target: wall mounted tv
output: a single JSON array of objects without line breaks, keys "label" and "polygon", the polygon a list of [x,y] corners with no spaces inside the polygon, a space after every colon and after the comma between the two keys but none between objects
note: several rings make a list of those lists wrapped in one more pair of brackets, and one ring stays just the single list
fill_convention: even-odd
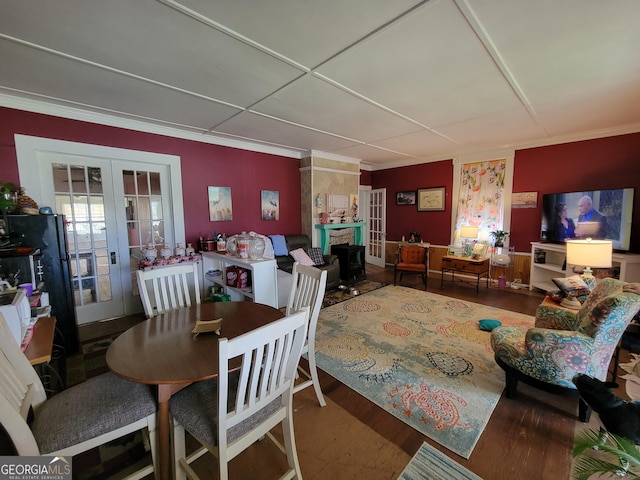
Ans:
[{"label": "wall mounted tv", "polygon": [[616,189],[543,194],[542,205],[541,240],[554,243],[563,243],[570,239],[581,238],[608,239],[613,241],[613,250],[624,252],[629,250],[631,233],[634,193],[634,188]]}]

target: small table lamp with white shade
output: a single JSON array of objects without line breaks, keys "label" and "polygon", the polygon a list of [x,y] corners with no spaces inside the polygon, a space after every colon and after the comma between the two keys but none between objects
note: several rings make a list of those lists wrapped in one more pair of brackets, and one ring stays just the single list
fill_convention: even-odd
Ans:
[{"label": "small table lamp with white shade", "polygon": [[569,240],[566,242],[567,250],[567,256],[566,263],[569,265],[582,266],[584,269],[582,276],[586,283],[591,287],[593,287],[595,280],[592,273],[592,268],[610,268],[612,265],[612,241],[606,240],[595,240],[588,238],[584,240]]},{"label": "small table lamp with white shade", "polygon": [[471,226],[465,225],[467,226],[461,226],[460,232],[460,236],[463,241],[466,256],[471,256],[473,245],[472,239],[477,239],[479,230],[479,227],[475,226]]},{"label": "small table lamp with white shade", "polygon": [[612,241],[606,240],[595,240],[588,238],[584,240],[570,240],[566,242],[567,248],[567,264],[585,267],[583,277],[593,277],[591,268],[610,268],[612,265]]}]

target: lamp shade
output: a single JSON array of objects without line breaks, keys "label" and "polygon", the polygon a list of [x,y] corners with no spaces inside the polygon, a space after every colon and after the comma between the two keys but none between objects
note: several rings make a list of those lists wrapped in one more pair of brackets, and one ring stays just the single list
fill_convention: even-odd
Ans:
[{"label": "lamp shade", "polygon": [[587,239],[585,240],[571,240],[566,242],[567,250],[567,263],[573,265],[596,268],[608,268],[612,266],[612,241]]},{"label": "lamp shade", "polygon": [[479,227],[475,226],[461,226],[460,235],[461,238],[477,238],[478,236]]}]

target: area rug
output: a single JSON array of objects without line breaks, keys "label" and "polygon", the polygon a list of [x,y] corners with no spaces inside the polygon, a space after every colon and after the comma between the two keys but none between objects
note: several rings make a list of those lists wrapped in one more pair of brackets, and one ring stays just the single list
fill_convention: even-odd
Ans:
[{"label": "area rug", "polygon": [[[324,308],[354,298],[354,296],[350,294],[348,289],[344,290],[337,289],[326,292],[323,299],[322,308]],[[359,292],[361,294],[367,293],[385,286],[383,283],[365,280],[363,280],[353,285]]]},{"label": "area rug", "polygon": [[398,480],[482,480],[481,478],[426,443],[423,444],[399,477]]},{"label": "area rug", "polygon": [[490,333],[478,329],[478,320],[487,318],[499,320],[504,325],[533,326],[534,317],[400,286],[387,286],[321,310],[316,333],[316,358],[318,367],[425,435],[463,457],[468,458],[487,424],[504,388],[504,373],[495,363],[490,345]]}]

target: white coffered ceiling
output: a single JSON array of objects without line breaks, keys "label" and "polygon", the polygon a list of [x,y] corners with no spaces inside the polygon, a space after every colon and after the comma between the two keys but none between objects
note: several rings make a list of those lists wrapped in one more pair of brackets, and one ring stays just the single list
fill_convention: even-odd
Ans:
[{"label": "white coffered ceiling", "polygon": [[312,150],[361,159],[363,167],[373,169],[447,158],[467,153],[640,131],[640,0],[433,0],[429,1],[401,0],[113,0],[0,0],[0,104],[11,105],[10,100],[45,102],[53,108],[68,107],[159,128],[196,139],[252,142],[300,158]]}]

